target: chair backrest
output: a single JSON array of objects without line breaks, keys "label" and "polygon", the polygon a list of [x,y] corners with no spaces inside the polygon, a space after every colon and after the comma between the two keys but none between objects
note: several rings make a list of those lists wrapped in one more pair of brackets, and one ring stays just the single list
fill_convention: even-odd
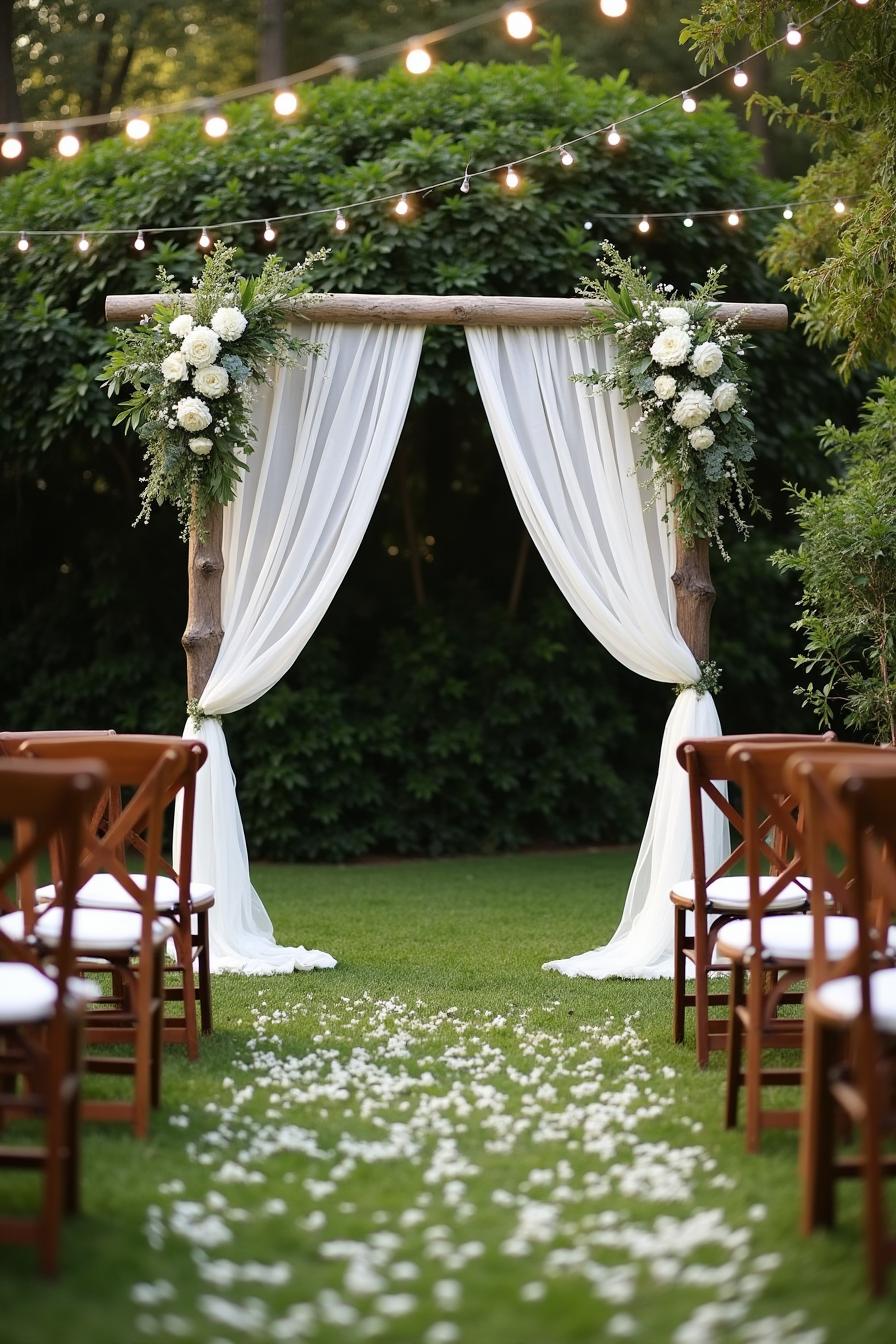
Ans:
[{"label": "chair backrest", "polygon": [[15,884],[23,905],[33,908],[37,859],[55,849],[63,858],[57,898],[62,914],[59,940],[43,962],[38,959],[27,942],[23,944],[0,931],[0,960],[28,961],[46,973],[48,964],[53,967],[60,992],[66,987],[72,964],[71,928],[77,885],[78,860],[88,817],[109,782],[102,763],[92,758],[74,757],[64,762],[49,762],[26,759],[0,759],[0,820],[13,824],[12,856],[0,864],[0,894]]},{"label": "chair backrest", "polygon": [[[732,749],[743,744],[785,746],[791,751],[803,744],[815,744],[834,739],[833,733],[820,736],[796,734],[724,735],[713,738],[687,739],[679,744],[676,755],[679,763],[688,775],[695,903],[699,911],[705,904],[707,893],[713,882],[729,873],[745,856],[745,840],[748,829],[755,829],[755,820],[748,824],[747,815],[730,800],[723,786],[738,779],[730,754]],[[706,873],[704,810],[705,801],[720,811],[737,837],[734,847],[720,866],[711,874]],[[786,866],[788,859],[787,851],[764,841],[763,852],[771,870],[777,871]],[[766,825],[760,832],[764,838],[770,828]]]},{"label": "chair backrest", "polygon": [[42,738],[90,738],[115,735],[115,729],[80,730],[58,730],[8,731],[0,732],[0,755],[15,756],[24,742]]}]

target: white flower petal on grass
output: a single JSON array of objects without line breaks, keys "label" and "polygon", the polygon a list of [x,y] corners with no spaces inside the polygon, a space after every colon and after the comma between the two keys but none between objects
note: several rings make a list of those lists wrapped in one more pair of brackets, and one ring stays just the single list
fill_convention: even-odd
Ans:
[{"label": "white flower petal on grass", "polygon": [[635,1318],[626,1313],[617,1313],[606,1323],[605,1332],[610,1338],[630,1338],[638,1332],[638,1324]]},{"label": "white flower petal on grass", "polygon": [[461,1338],[460,1330],[456,1323],[447,1321],[432,1323],[423,1336],[424,1344],[453,1344]]},{"label": "white flower petal on grass", "polygon": [[381,1315],[390,1318],[396,1318],[410,1313],[417,1307],[417,1299],[413,1294],[401,1293],[399,1294],[385,1294],[376,1299],[375,1308]]},{"label": "white flower petal on grass", "polygon": [[544,1283],[537,1281],[531,1281],[522,1285],[519,1291],[520,1300],[527,1302],[533,1302],[543,1300],[546,1295],[547,1289]]}]

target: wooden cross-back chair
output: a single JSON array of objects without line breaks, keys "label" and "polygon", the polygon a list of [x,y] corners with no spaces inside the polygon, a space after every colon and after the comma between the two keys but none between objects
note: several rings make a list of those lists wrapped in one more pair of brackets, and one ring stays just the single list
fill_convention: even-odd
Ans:
[{"label": "wooden cross-back chair", "polygon": [[[692,848],[693,877],[677,882],[670,892],[675,922],[674,949],[674,1041],[680,1044],[684,1039],[686,1009],[694,1008],[697,1057],[699,1067],[706,1067],[710,1051],[725,1048],[727,1041],[727,1017],[710,1017],[710,1008],[728,1004],[728,993],[710,991],[709,978],[728,972],[728,964],[715,958],[716,943],[724,924],[747,913],[749,897],[748,878],[734,871],[745,859],[745,838],[750,831],[758,840],[771,875],[786,867],[790,856],[781,836],[768,833],[774,830],[764,819],[750,819],[728,798],[723,786],[733,780],[729,752],[734,745],[744,742],[797,745],[831,739],[804,735],[764,734],[684,740],[677,749],[677,760],[688,775]],[[705,804],[719,811],[736,837],[735,846],[715,871],[707,874],[704,813]],[[806,907],[808,886],[793,880],[776,892],[774,911],[788,911]],[[686,991],[687,965],[692,967],[695,986],[693,994]],[[688,920],[693,918],[693,934],[688,932]]]},{"label": "wooden cross-back chair", "polygon": [[[760,817],[783,837],[789,861],[771,881],[762,876],[764,853],[761,835],[751,827],[744,840],[750,901],[746,917],[728,924],[719,934],[717,951],[731,963],[727,1075],[725,1114],[726,1127],[737,1127],[741,1088],[746,1088],[746,1150],[758,1152],[763,1129],[798,1126],[799,1108],[765,1109],[762,1092],[766,1086],[801,1086],[803,1078],[802,1064],[765,1066],[762,1058],[768,1049],[803,1051],[803,1019],[797,1015],[778,1015],[781,1006],[800,1004],[818,929],[830,950],[850,948],[856,937],[855,920],[842,912],[849,900],[849,871],[830,868],[821,891],[815,891],[807,870],[801,798],[788,787],[787,766],[796,753],[812,761],[817,772],[829,771],[846,762],[878,757],[880,749],[830,740],[811,744],[739,743],[730,750],[730,772],[740,785],[745,816]],[[777,894],[798,877],[809,893],[814,913],[792,911],[783,915],[772,908]]]},{"label": "wooden cross-back chair", "polygon": [[[180,1013],[166,1011],[163,1024],[164,1042],[185,1045],[189,1059],[199,1058],[199,1036],[195,1019],[198,1001],[201,1033],[207,1035],[213,1030],[209,927],[209,913],[214,903],[214,888],[192,880],[192,859],[196,777],[207,756],[207,748],[200,741],[190,741],[189,770],[171,791],[166,808],[181,791],[183,799],[180,841],[175,866],[161,853],[156,888],[157,912],[174,921],[175,964],[166,964],[165,1002],[180,1005]],[[117,882],[98,875],[88,880],[78,897],[78,904],[106,908],[124,903],[124,908],[135,908]],[[70,741],[115,735],[111,729],[97,734],[80,731],[0,734],[0,751],[17,752],[29,741],[63,740]],[[121,788],[110,789],[99,803],[91,824],[94,833],[106,830],[122,809]],[[145,858],[146,842],[141,834],[131,829],[118,850],[123,861],[129,852],[138,860]],[[129,735],[132,740],[179,743],[182,739],[148,735]],[[39,898],[49,895],[48,887],[38,890]]]},{"label": "wooden cross-back chair", "polygon": [[[855,945],[842,956],[831,955],[817,936],[806,1003],[806,1071],[801,1128],[800,1167],[802,1188],[801,1229],[805,1233],[834,1223],[836,1179],[858,1177],[862,1179],[867,1270],[870,1288],[875,1295],[885,1292],[888,1266],[896,1260],[896,1237],[888,1231],[884,1178],[896,1175],[896,1155],[882,1146],[896,1129],[896,972],[890,927],[896,911],[896,754],[889,751],[841,765],[825,775],[815,769],[812,760],[795,759],[787,770],[792,789],[803,797],[806,818],[808,867],[814,883],[827,881],[834,846],[848,856],[853,876],[848,899],[859,929]],[[859,1134],[858,1153],[838,1153],[838,1136],[856,1127]]]},{"label": "wooden cross-back chair", "polygon": [[13,824],[12,856],[0,865],[0,892],[14,886],[33,904],[36,862],[53,846],[61,858],[59,907],[61,919],[54,942],[40,957],[35,948],[9,936],[0,928],[0,1131],[18,1115],[43,1122],[40,1142],[0,1144],[0,1169],[39,1170],[43,1179],[40,1211],[31,1217],[0,1210],[0,1243],[35,1243],[42,1271],[50,1275],[57,1270],[60,1226],[63,1213],[78,1210],[80,1193],[80,1110],[81,1028],[84,1007],[94,985],[75,978],[72,930],[78,861],[84,825],[107,783],[101,763],[88,759],[58,763],[0,760],[0,819]]},{"label": "wooden cross-back chair", "polygon": [[[78,900],[71,929],[79,966],[113,973],[113,992],[91,1008],[87,1022],[87,1043],[127,1045],[129,1054],[89,1055],[84,1063],[88,1072],[130,1077],[132,1085],[130,1100],[87,1099],[83,1111],[89,1119],[128,1121],[139,1138],[148,1132],[150,1107],[159,1104],[161,1083],[161,1041],[163,1010],[163,957],[166,940],[177,932],[173,921],[159,916],[156,906],[165,810],[175,788],[190,772],[190,750],[181,739],[132,737],[119,735],[94,738],[37,737],[20,745],[23,757],[63,762],[88,749],[107,769],[109,794],[114,797],[124,788],[134,792],[108,824],[85,833],[77,870]],[[42,906],[25,900],[18,915],[0,918],[0,927],[18,917],[21,935],[44,949],[58,924],[60,892],[58,882],[42,893],[49,899]],[[96,877],[114,881],[118,893],[114,903],[81,905],[81,892]],[[133,830],[145,838],[144,873],[131,875],[126,866],[123,851],[126,839]]]}]

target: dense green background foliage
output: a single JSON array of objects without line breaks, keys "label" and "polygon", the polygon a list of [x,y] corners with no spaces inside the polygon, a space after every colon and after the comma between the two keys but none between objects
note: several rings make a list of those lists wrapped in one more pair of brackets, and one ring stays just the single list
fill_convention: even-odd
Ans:
[{"label": "dense green background foliage", "polygon": [[[624,675],[578,626],[532,554],[515,614],[507,605],[523,532],[486,427],[460,329],[428,333],[412,413],[368,536],[318,635],[281,688],[228,726],[249,832],[258,855],[336,857],[378,849],[431,850],[634,837],[643,815],[670,693]],[[5,592],[0,717],[13,726],[97,724],[171,730],[182,724],[183,676],[178,640],[185,614],[184,556],[173,516],[133,531],[139,493],[139,447],[111,429],[112,410],[94,379],[108,344],[101,307],[104,293],[152,290],[159,260],[186,282],[198,266],[194,235],[134,254],[126,237],[109,237],[83,258],[67,242],[40,240],[24,258],[7,250],[0,259],[4,394],[0,409],[0,459],[6,510],[0,552]],[[542,66],[439,67],[423,82],[395,71],[372,83],[335,81],[311,93],[300,121],[284,127],[259,103],[232,109],[232,135],[211,146],[193,120],[167,124],[142,148],[110,139],[69,163],[37,162],[0,188],[0,227],[147,226],[282,214],[390,192],[532,151],[623,116],[651,101],[620,78],[591,82],[571,73],[557,52]],[[526,170],[524,187],[512,196],[493,180],[479,180],[468,197],[451,189],[429,194],[406,224],[380,206],[351,211],[351,233],[334,241],[326,216],[285,227],[276,243],[288,262],[321,245],[333,245],[319,283],[336,290],[570,294],[603,235],[640,254],[660,276],[685,287],[715,262],[729,264],[731,298],[776,298],[755,257],[769,216],[755,215],[737,232],[714,220],[687,231],[674,221],[641,238],[613,212],[749,205],[782,199],[782,189],[758,175],[755,143],[717,99],[684,118],[675,104],[635,125],[622,151],[590,142],[569,171],[552,156]],[[766,562],[786,523],[781,480],[818,484],[831,469],[818,454],[812,426],[827,413],[838,420],[850,406],[823,363],[789,334],[758,339],[755,364],[758,487],[776,516],[715,573],[719,592],[714,653],[726,671],[721,710],[730,727],[789,727],[805,721],[792,694],[793,589]],[[223,237],[244,248],[244,269],[256,271],[267,248],[254,228]]]}]

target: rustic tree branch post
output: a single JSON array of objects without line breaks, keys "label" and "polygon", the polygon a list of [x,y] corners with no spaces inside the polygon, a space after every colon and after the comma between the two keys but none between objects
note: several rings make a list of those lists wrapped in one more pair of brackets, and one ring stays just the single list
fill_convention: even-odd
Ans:
[{"label": "rustic tree branch post", "polygon": [[711,614],[716,595],[710,572],[709,545],[707,539],[697,539],[691,547],[686,545],[680,534],[676,529],[676,568],[672,578],[676,593],[677,623],[682,636],[699,663],[709,657]]},{"label": "rustic tree branch post", "polygon": [[188,612],[187,623],[181,642],[187,656],[187,700],[198,700],[205,688],[218,654],[223,636],[221,617],[221,585],[224,565],[222,548],[224,505],[212,504],[206,519],[206,538],[200,541],[195,525],[190,531],[188,565]]}]

